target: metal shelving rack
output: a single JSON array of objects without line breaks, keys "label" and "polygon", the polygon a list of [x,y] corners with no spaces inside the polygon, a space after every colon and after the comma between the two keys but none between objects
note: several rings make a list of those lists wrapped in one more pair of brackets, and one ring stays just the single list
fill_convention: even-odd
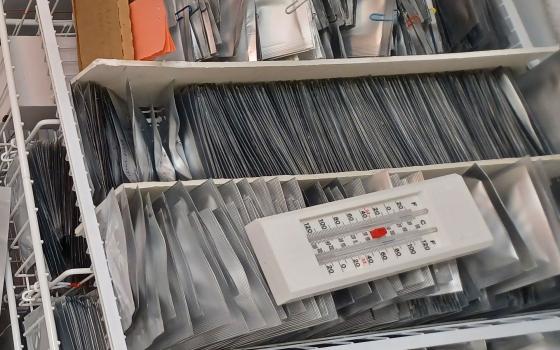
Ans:
[{"label": "metal shelving rack", "polygon": [[81,220],[85,227],[86,238],[104,318],[105,327],[107,332],[109,343],[112,349],[126,349],[125,339],[121,324],[114,293],[97,220],[86,169],[82,147],[80,142],[72,103],[62,67],[62,62],[56,38],[51,11],[47,0],[37,0],[37,13],[40,26],[47,60],[63,135],[66,146],[68,159],[81,214]]},{"label": "metal shelving rack", "polygon": [[[10,186],[19,174],[23,188],[23,196],[14,200],[18,203],[25,201],[25,207],[27,214],[27,220],[33,246],[33,254],[25,261],[35,260],[36,273],[35,277],[39,285],[39,291],[44,312],[44,319],[48,336],[49,348],[58,349],[58,340],[54,318],[47,271],[43,254],[42,245],[36,213],[36,209],[28,163],[27,159],[26,142],[23,131],[23,126],[18,101],[18,96],[13,73],[14,68],[11,57],[9,45],[9,40],[6,22],[6,14],[2,11],[0,18],[0,38],[7,85],[11,109],[9,118],[12,123],[19,166],[10,180],[6,179],[6,185]],[[14,308],[16,304],[10,263],[6,275],[6,287],[10,308],[11,324],[14,335],[14,347],[17,349],[22,347],[17,316],[17,312]],[[20,206],[16,204],[11,214],[11,219]],[[3,126],[3,133],[10,122],[6,121]],[[5,153],[10,154],[9,148]],[[15,229],[24,230],[20,227]]]},{"label": "metal shelving rack", "polygon": [[[33,132],[26,136],[18,103],[18,92],[14,82],[8,36],[33,32],[41,37],[55,102],[57,120],[50,122],[38,123],[39,127],[58,128],[66,145],[70,167],[92,263],[93,271],[71,271],[67,274],[85,273],[88,279],[94,276],[100,300],[108,342],[112,349],[126,349],[124,334],[122,330],[94,207],[88,177],[71,99],[63,70],[63,64],[56,39],[56,35],[73,35],[71,19],[52,18],[58,5],[68,6],[69,1],[27,0],[24,15],[17,19],[0,16],[0,36],[11,108],[10,123],[4,123],[0,135],[4,137],[1,149],[5,154],[15,156],[20,167],[14,178],[19,176],[24,185],[25,210],[28,215],[35,259],[32,277],[20,273],[22,261],[15,258],[5,275],[15,349],[21,348],[22,338],[18,323],[18,307],[34,308],[41,305],[45,311],[44,322],[48,330],[49,350],[60,348],[52,312],[52,301],[59,295],[51,290],[55,281],[49,282],[45,267],[33,198],[32,181],[29,175],[26,146],[31,141]],[[398,58],[382,58],[308,62],[207,63],[167,62],[141,62],[110,60],[98,60],[75,78],[75,82],[94,81],[123,94],[126,80],[130,80],[143,103],[151,103],[155,91],[175,79],[176,84],[211,82],[268,81],[293,77],[299,79],[345,77],[374,74],[383,75],[394,73],[404,74],[486,68],[502,66],[522,69],[531,61],[544,58],[559,48],[549,47],[486,52]],[[375,348],[407,349],[453,344],[480,339],[491,339],[543,332],[560,331],[560,310],[530,315],[524,315],[492,320],[458,323],[387,332],[339,337],[325,340],[277,346],[270,349],[294,349],[305,350],[316,349],[357,350]],[[390,170],[403,173],[421,170],[432,176],[466,169],[470,163],[451,164]],[[361,171],[352,173],[312,175],[298,177],[302,182],[341,176],[350,177],[367,175]],[[542,157],[545,167],[560,176],[560,156]],[[35,288],[39,296],[34,303],[22,304],[20,291]],[[482,162],[489,169],[497,169],[515,161],[515,159]],[[8,156],[0,168],[0,177],[4,177],[14,158]],[[17,228],[13,228],[12,246],[17,246]],[[15,142],[5,135],[11,124]],[[185,184],[194,186],[201,181],[192,181]],[[140,186],[167,186],[153,183]],[[7,26],[14,30],[8,34]]]},{"label": "metal shelving rack", "polygon": [[[22,349],[23,336],[44,326],[48,340],[48,349],[58,349],[60,345],[53,313],[53,302],[59,297],[72,292],[72,288],[61,288],[70,277],[79,276],[81,285],[95,276],[101,305],[109,312],[104,317],[109,342],[112,349],[125,349],[124,336],[120,327],[114,294],[112,288],[96,221],[87,218],[87,214],[82,216],[84,223],[91,223],[86,236],[96,274],[91,268],[67,270],[55,279],[50,278],[43,253],[41,236],[37,220],[37,210],[33,193],[33,180],[30,175],[28,161],[28,146],[33,142],[41,129],[55,129],[63,138],[67,151],[70,164],[81,164],[72,160],[77,154],[82,158],[76,129],[70,121],[61,124],[62,116],[73,116],[67,88],[65,75],[56,36],[72,35],[72,19],[53,21],[52,15],[57,13],[57,9],[62,3],[57,1],[50,6],[49,2],[29,0],[23,4],[23,10],[14,17],[3,11],[0,17],[0,37],[6,84],[5,91],[9,101],[9,114],[2,122],[0,132],[3,138],[0,176],[5,186],[12,186],[19,182],[23,190],[22,195],[13,199],[10,226],[10,239],[9,243],[11,260],[6,273],[6,287],[14,345],[14,349]],[[18,60],[13,58],[10,49],[10,37],[19,36],[37,36],[41,39],[44,56],[35,58],[45,61],[49,69],[43,73],[50,77],[53,98],[57,108],[54,112],[46,108],[43,119],[30,121],[26,126],[26,116],[21,110],[19,101],[20,95],[14,74]],[[87,186],[87,176],[84,170],[71,165],[71,172],[83,181],[76,180],[75,187],[81,207],[86,206],[87,198],[91,202],[89,187],[83,188],[84,180]],[[19,311],[31,311],[42,306],[43,316],[25,331],[19,328]],[[32,242],[32,253],[24,259],[20,258],[18,246],[23,236],[29,234]],[[25,215],[24,224],[18,227],[13,219],[15,215]],[[117,329],[120,336],[112,336],[111,329]],[[11,5],[22,6],[21,2],[10,1]],[[91,231],[97,239],[89,239]],[[67,99],[62,98],[64,91]]]}]

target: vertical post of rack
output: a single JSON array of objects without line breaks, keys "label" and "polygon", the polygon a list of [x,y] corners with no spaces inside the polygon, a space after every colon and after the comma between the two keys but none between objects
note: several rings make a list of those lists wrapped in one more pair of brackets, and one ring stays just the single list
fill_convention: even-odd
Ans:
[{"label": "vertical post of rack", "polygon": [[42,248],[42,241],[40,235],[36,212],[35,203],[27,158],[27,153],[25,145],[25,139],[23,134],[21,116],[18,101],[18,96],[15,84],[14,74],[9,45],[9,40],[6,23],[6,14],[2,7],[2,13],[0,17],[0,37],[10,104],[15,137],[25,200],[26,204],[33,250],[35,256],[38,282],[48,338],[49,349],[54,350],[59,349],[59,344],[51,299],[49,285],[47,278],[48,275]]},{"label": "vertical post of rack", "polygon": [[72,104],[62,67],[61,59],[48,0],[37,0],[36,7],[39,24],[59,117],[67,151],[67,155],[72,175],[78,203],[81,213],[82,222],[85,228],[85,235],[94,272],[109,342],[112,349],[126,349],[126,343],[118,312],[116,300],[101,238],[90,187],[83,154],[79,138]]},{"label": "vertical post of rack", "polygon": [[8,256],[8,260],[6,265],[5,282],[5,286],[9,309],[11,328],[14,349],[18,350],[23,348],[20,329],[18,320],[19,316],[17,312],[17,306],[15,294],[14,289],[12,272],[11,267],[11,260]]}]

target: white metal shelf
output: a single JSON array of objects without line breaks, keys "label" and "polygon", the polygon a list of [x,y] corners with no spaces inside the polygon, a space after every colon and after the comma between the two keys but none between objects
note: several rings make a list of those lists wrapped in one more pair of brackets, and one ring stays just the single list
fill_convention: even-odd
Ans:
[{"label": "white metal shelf", "polygon": [[179,86],[190,84],[237,82],[235,83],[338,78],[365,76],[381,76],[471,70],[501,67],[519,68],[524,69],[531,61],[544,59],[558,50],[558,46],[539,48],[529,48],[446,54],[391,57],[361,58],[302,61],[219,62],[156,62],[97,59],[75,77],[71,82],[95,82],[112,90],[121,96],[125,95],[127,80],[133,84],[135,96],[140,102],[148,104],[153,102],[154,95],[173,81]]},{"label": "white metal shelf", "polygon": [[310,350],[317,349],[340,350],[364,350],[379,349],[406,350],[465,343],[480,340],[489,340],[541,333],[555,332],[560,331],[560,310],[551,312],[535,313],[530,315],[514,316],[500,319],[466,322],[451,323],[443,325],[426,326],[395,331],[385,332],[376,332],[352,336],[337,337],[326,340],[267,347],[268,350]]},{"label": "white metal shelf", "polygon": [[[420,171],[423,173],[423,178],[428,179],[442,176],[450,174],[462,174],[470,168],[475,163],[482,167],[487,173],[491,174],[499,171],[519,161],[521,158],[508,158],[502,159],[462,162],[386,169],[380,169],[364,171],[355,171],[336,173],[310,174],[304,175],[284,175],[261,177],[267,180],[276,178],[281,182],[286,182],[295,178],[303,188],[310,184],[319,181],[322,185],[326,185],[336,179],[340,179],[344,182],[351,181],[356,178],[365,177],[381,171],[387,171],[391,174],[397,174],[403,176]],[[140,183],[125,183],[121,185],[114,191],[118,194],[124,191],[131,192],[139,189],[144,192],[149,192],[154,198],[172,186],[177,182],[142,182]],[[549,176],[560,176],[560,155],[531,157],[532,161],[540,161]],[[201,180],[191,180],[181,182],[188,188],[194,188],[201,185],[207,180],[203,179]],[[218,186],[227,183],[231,179],[212,179]],[[78,236],[84,236],[83,225],[79,225],[75,231]],[[258,178],[249,178],[250,181]]]},{"label": "white metal shelf", "polygon": [[[303,175],[283,175],[263,177],[268,180],[274,178],[278,178],[282,183],[294,178],[302,184],[318,181],[322,184],[326,184],[337,178],[344,180],[351,180],[358,177],[363,177],[371,175],[377,172],[387,170],[391,174],[405,175],[420,171],[423,173],[425,179],[443,176],[452,173],[459,174],[463,173],[476,163],[486,170],[485,171],[491,174],[501,170],[519,161],[521,158],[506,158],[501,159],[461,162],[396,168],[384,169],[379,169],[364,171],[354,171],[338,173],[309,174]],[[117,191],[138,189],[155,192],[160,192],[172,186],[176,182],[144,182],[140,183],[125,183],[118,187]],[[541,161],[545,169],[550,176],[560,176],[560,155],[549,155],[530,158],[535,161]],[[183,184],[190,188],[198,186],[208,180],[204,179],[202,180],[195,180],[183,181]],[[227,182],[231,179],[213,179],[219,185]]]}]

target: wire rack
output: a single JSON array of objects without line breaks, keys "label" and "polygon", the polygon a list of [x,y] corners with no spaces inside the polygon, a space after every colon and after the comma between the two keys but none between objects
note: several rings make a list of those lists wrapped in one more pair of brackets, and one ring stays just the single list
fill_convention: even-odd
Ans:
[{"label": "wire rack", "polygon": [[[93,270],[89,268],[67,270],[54,279],[49,275],[42,249],[42,242],[37,219],[37,210],[33,193],[33,180],[30,175],[28,160],[28,147],[35,142],[42,131],[46,129],[54,130],[61,138],[62,132],[59,118],[54,119],[47,115],[36,123],[32,123],[32,129],[26,128],[26,115],[21,111],[18,100],[20,96],[14,75],[18,62],[13,60],[10,50],[10,38],[17,36],[37,36],[44,38],[37,5],[34,0],[24,1],[5,0],[2,4],[4,10],[0,19],[0,37],[6,85],[2,87],[1,102],[8,101],[9,110],[0,124],[0,179],[2,184],[12,188],[12,204],[10,216],[9,239],[9,251],[10,263],[7,267],[6,276],[7,303],[9,307],[14,349],[23,348],[22,337],[44,326],[47,334],[49,349],[59,349],[59,343],[53,313],[52,303],[59,297],[74,293],[94,277]],[[48,24],[53,36],[74,36],[69,1],[56,1],[50,6],[46,1],[48,20],[53,16],[58,19]],[[22,333],[19,326],[19,318],[38,307],[42,307],[44,315]],[[24,257],[20,253],[20,246],[24,238],[29,239],[32,245],[32,251]],[[45,49],[45,55],[41,60],[48,61],[47,53]],[[62,67],[65,62],[59,58],[58,64]]]},{"label": "wire rack", "polygon": [[[3,0],[4,11],[6,15],[6,23],[9,36],[28,35],[40,35],[40,30],[38,22],[38,13],[35,6],[36,6],[35,0]],[[50,3],[50,12],[53,17],[53,26],[58,36],[74,36],[75,34],[72,18],[72,5],[70,0],[57,0]]]}]

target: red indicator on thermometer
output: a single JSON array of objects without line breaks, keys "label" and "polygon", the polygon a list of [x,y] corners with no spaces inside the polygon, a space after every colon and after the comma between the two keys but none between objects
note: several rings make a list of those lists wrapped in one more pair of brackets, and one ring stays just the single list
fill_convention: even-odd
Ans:
[{"label": "red indicator on thermometer", "polygon": [[376,239],[381,238],[387,235],[388,232],[386,228],[384,227],[379,227],[381,228],[377,228],[370,230],[370,234],[373,239]]}]

